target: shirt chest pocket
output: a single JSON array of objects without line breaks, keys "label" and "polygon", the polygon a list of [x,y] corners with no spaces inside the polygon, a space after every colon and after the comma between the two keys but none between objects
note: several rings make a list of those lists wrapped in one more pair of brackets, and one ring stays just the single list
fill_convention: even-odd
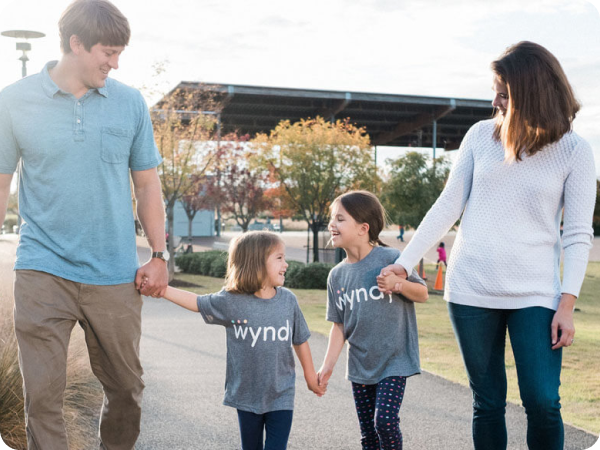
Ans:
[{"label": "shirt chest pocket", "polygon": [[132,132],[125,129],[110,127],[103,127],[101,131],[101,157],[103,161],[112,164],[118,164],[128,162],[129,160],[133,136]]}]

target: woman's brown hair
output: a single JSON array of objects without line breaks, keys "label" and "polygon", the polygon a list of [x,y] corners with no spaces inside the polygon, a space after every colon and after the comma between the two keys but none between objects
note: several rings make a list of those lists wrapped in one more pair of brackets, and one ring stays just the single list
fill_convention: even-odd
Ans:
[{"label": "woman's brown hair", "polygon": [[547,145],[555,142],[572,129],[572,123],[580,107],[566,76],[559,62],[553,54],[543,47],[532,42],[522,41],[508,48],[491,66],[497,80],[507,86],[509,101],[505,116],[497,112],[494,134],[495,139],[501,141],[505,148],[505,161],[520,161],[523,154],[531,156]]},{"label": "woman's brown hair", "polygon": [[267,277],[266,261],[269,256],[278,245],[285,245],[280,236],[274,233],[266,231],[251,231],[243,234],[234,239],[231,244],[229,252],[225,289],[230,292],[238,294],[242,293],[247,294],[253,294],[263,288],[263,285]]},{"label": "woman's brown hair", "polygon": [[93,46],[99,43],[108,46],[127,46],[130,38],[130,29],[128,21],[122,13],[108,0],[74,0],[63,13],[59,21],[59,31],[63,53],[67,54],[71,52],[70,40],[71,36],[76,35],[89,53]]},{"label": "woman's brown hair", "polygon": [[337,197],[332,203],[330,209],[332,210],[338,201],[357,223],[367,223],[369,226],[369,242],[374,245],[387,246],[379,239],[379,235],[386,224],[386,212],[379,200],[375,195],[367,191],[362,190],[358,191],[351,191]]}]

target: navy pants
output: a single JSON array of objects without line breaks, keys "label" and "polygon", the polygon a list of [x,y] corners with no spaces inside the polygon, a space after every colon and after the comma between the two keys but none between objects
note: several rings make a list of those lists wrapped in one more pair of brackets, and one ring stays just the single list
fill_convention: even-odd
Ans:
[{"label": "navy pants", "polygon": [[[257,414],[250,412],[244,411],[237,409],[241,438],[242,450],[286,450],[291,429],[293,414],[293,410],[285,410],[273,411],[262,414]],[[266,440],[264,440],[264,432],[266,429]]]},{"label": "navy pants", "polygon": [[399,424],[399,412],[405,391],[406,377],[393,376],[384,379],[373,385],[367,385],[352,383],[353,393],[361,431],[361,442],[363,450],[402,450],[402,436]]},{"label": "navy pants", "polygon": [[505,366],[505,339],[508,331],[515,359],[520,394],[527,417],[527,442],[529,450],[562,450],[564,443],[564,429],[560,412],[559,391],[562,354],[562,349],[551,350],[551,324],[555,312],[551,309],[540,307],[507,310],[482,308],[448,303],[450,317],[464,361],[473,397],[473,437],[475,450],[505,450],[507,446],[507,433],[505,419],[507,384]]}]

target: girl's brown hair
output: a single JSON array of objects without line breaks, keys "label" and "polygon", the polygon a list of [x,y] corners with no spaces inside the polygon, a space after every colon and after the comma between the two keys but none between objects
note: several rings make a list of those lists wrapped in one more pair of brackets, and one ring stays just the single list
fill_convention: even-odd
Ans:
[{"label": "girl's brown hair", "polygon": [[231,244],[229,252],[225,289],[230,292],[238,294],[252,294],[262,289],[264,283],[267,276],[267,272],[266,263],[267,259],[278,245],[285,245],[280,236],[274,233],[266,231],[251,231],[243,234],[234,239]]},{"label": "girl's brown hair", "polygon": [[531,156],[547,145],[557,141],[566,133],[572,129],[572,123],[580,107],[566,76],[557,58],[545,48],[532,42],[522,41],[508,48],[499,59],[492,63],[491,67],[498,80],[507,87],[509,98],[508,108],[504,117],[497,112],[494,134],[495,139],[502,142],[505,150],[505,160],[510,162],[515,160],[520,161],[523,154]]},{"label": "girl's brown hair", "polygon": [[359,191],[351,191],[337,197],[332,203],[330,209],[333,210],[334,206],[339,202],[352,218],[358,223],[367,223],[369,226],[369,242],[374,245],[387,246],[379,239],[379,235],[385,226],[387,215],[385,210],[377,197],[368,191],[361,190]]},{"label": "girl's brown hair", "polygon": [[108,46],[127,46],[130,38],[130,29],[128,21],[122,13],[108,0],[74,0],[63,13],[59,21],[59,31],[63,53],[67,54],[71,52],[70,40],[71,36],[76,35],[89,53],[93,46],[99,43]]}]

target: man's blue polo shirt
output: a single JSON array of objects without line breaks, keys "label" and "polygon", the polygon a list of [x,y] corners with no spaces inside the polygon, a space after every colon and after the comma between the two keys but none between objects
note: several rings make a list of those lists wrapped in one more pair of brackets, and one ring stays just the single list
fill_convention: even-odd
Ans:
[{"label": "man's blue polo shirt", "polygon": [[20,161],[22,173],[19,182],[19,209],[23,219],[15,269],[28,269],[46,272],[72,281],[98,285],[113,285],[134,281],[138,265],[130,177],[130,171],[141,171],[157,167],[162,162],[154,138],[148,108],[139,91],[108,78],[104,88],[90,90],[80,99],[60,90],[50,77],[48,70],[56,65],[54,61],[47,64],[41,73],[26,78],[0,91],[0,173],[13,174]]}]

